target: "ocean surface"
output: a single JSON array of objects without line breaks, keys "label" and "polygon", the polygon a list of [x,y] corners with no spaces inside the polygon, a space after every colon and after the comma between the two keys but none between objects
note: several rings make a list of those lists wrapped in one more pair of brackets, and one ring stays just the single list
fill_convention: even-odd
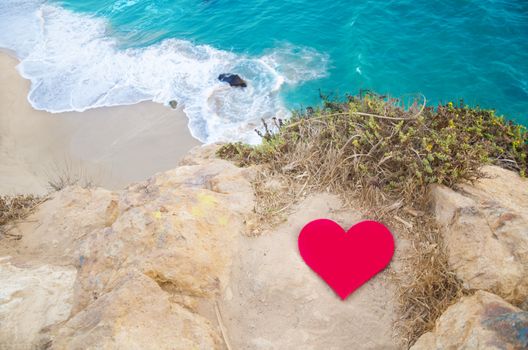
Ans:
[{"label": "ocean surface", "polygon": [[[448,0],[444,1],[406,0],[346,0],[47,0],[0,0],[0,46],[14,51],[21,60],[18,72],[33,83],[28,98],[33,107],[51,112],[80,111],[95,107],[129,104],[150,100],[166,104],[175,98],[190,118],[189,127],[192,134],[201,141],[238,140],[257,142],[258,138],[252,130],[261,119],[273,116],[288,117],[290,109],[319,104],[319,91],[342,95],[368,89],[394,96],[416,93],[423,93],[431,104],[462,99],[468,104],[496,109],[511,119],[528,125],[528,0]],[[250,83],[247,89],[230,88],[216,79],[220,73],[238,73]]]}]

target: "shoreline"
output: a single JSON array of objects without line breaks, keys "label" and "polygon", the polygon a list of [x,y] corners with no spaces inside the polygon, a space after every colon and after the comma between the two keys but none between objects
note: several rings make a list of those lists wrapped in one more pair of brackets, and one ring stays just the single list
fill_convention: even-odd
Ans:
[{"label": "shoreline", "polygon": [[67,178],[79,179],[81,184],[86,183],[111,189],[120,189],[132,182],[141,181],[158,172],[174,168],[182,157],[192,148],[202,143],[192,137],[187,126],[188,120],[181,108],[174,110],[154,102],[142,102],[134,105],[97,108],[82,112],[51,113],[33,109],[27,99],[30,83],[21,76],[16,69],[18,61],[9,51],[0,50],[0,153],[0,194],[46,194],[50,189],[49,182]]}]

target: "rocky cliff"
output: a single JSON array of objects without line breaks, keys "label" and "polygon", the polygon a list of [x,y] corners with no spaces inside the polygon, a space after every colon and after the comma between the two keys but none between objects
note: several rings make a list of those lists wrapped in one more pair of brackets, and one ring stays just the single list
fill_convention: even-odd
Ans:
[{"label": "rocky cliff", "polygon": [[[255,200],[252,184],[256,169],[239,167],[214,157],[214,145],[193,150],[178,167],[120,191],[71,187],[54,194],[24,223],[15,228],[22,238],[18,241],[0,238],[0,349],[291,349],[399,349],[402,345],[392,326],[399,316],[395,306],[395,281],[389,275],[402,273],[398,267],[405,258],[405,239],[393,228],[397,243],[397,252],[391,266],[343,302],[302,262],[296,247],[297,234],[306,222],[318,217],[327,217],[347,227],[367,217],[360,207],[344,206],[339,197],[326,193],[312,193],[294,206],[286,221],[257,237],[248,234]],[[528,289],[528,182],[511,172],[489,166],[485,171],[488,176],[473,185],[465,185],[456,190],[440,187],[432,189],[434,213],[442,227],[450,264],[469,292],[439,318],[434,329],[419,339],[413,349],[477,348],[520,349],[528,347],[528,315],[527,311]]]}]

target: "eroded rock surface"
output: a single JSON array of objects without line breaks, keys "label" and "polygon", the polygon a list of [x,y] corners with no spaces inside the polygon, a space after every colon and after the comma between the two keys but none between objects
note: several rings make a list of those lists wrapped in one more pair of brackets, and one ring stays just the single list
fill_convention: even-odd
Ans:
[{"label": "eroded rock surface", "polygon": [[180,350],[195,349],[206,350],[223,348],[223,343],[214,325],[208,320],[177,302],[170,293],[166,293],[155,281],[139,272],[130,272],[121,276],[110,284],[107,292],[103,294],[87,307],[77,313],[52,333],[53,349],[176,349]]},{"label": "eroded rock surface", "polygon": [[45,264],[36,266],[26,265],[14,265],[9,257],[2,257],[0,261],[0,349],[29,349],[36,344],[41,344],[40,331],[56,323],[64,321],[69,317],[73,301],[73,290],[76,277],[76,269],[72,267],[53,266]]},{"label": "eroded rock surface", "polygon": [[488,292],[478,291],[472,296],[463,298],[457,303],[448,308],[441,317],[437,320],[435,328],[432,332],[424,334],[411,349],[416,350],[472,349],[522,350],[528,348],[528,313],[508,303],[501,298]]},{"label": "eroded rock surface", "polygon": [[[95,189],[68,188],[56,194],[19,228],[23,237],[21,241],[2,244],[0,254],[12,253],[13,264],[31,262],[36,268],[18,270],[5,262],[0,263],[0,279],[2,298],[8,301],[0,306],[0,348],[12,348],[10,338],[13,327],[24,327],[25,317],[35,318],[31,327],[23,330],[27,347],[45,345],[53,349],[101,349],[224,349],[223,343],[214,317],[214,300],[227,283],[233,254],[237,252],[238,236],[243,234],[245,217],[253,208],[253,191],[250,183],[251,171],[239,168],[226,161],[210,158],[215,149],[205,147],[199,149],[179,167],[118,192]],[[55,282],[59,294],[34,312],[27,306],[40,296],[40,289],[52,291]],[[50,280],[36,288],[47,273]],[[61,308],[59,299],[68,299]],[[11,317],[15,309],[20,318]],[[7,284],[14,288],[3,288]]]},{"label": "eroded rock surface", "polygon": [[441,186],[434,187],[432,193],[437,220],[444,226],[444,236],[450,264],[468,289],[480,289],[492,292],[511,302],[522,302],[528,298],[528,180],[520,178],[516,173],[492,166],[483,168],[487,178],[481,179],[473,185],[463,185],[458,192]]}]

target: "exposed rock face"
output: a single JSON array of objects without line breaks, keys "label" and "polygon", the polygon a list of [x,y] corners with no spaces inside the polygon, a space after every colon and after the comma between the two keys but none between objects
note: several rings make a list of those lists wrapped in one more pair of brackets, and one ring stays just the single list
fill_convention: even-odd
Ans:
[{"label": "exposed rock face", "polygon": [[205,350],[222,348],[221,340],[215,329],[209,321],[179,304],[154,281],[150,278],[138,272],[130,272],[113,281],[108,287],[108,292],[103,294],[90,305],[76,314],[63,325],[56,329],[52,344],[54,349],[176,349],[180,350],[195,349]]},{"label": "exposed rock face", "polygon": [[90,233],[106,228],[108,218],[107,209],[110,203],[117,200],[119,194],[103,189],[85,189],[78,187],[71,187],[66,190],[55,193],[53,199],[49,200],[42,204],[34,217],[29,219],[27,223],[21,225],[18,229],[23,238],[17,243],[16,250],[23,254],[24,259],[35,259],[40,263],[45,262],[50,264],[59,265],[69,264],[75,266],[79,265],[79,248]]},{"label": "exposed rock face", "polygon": [[73,301],[73,289],[76,276],[76,269],[72,267],[64,267],[47,265],[33,266],[17,266],[12,264],[9,258],[0,258],[0,349],[30,349],[33,345],[41,343],[39,331],[56,323],[64,321],[69,317]]},{"label": "exposed rock face", "polygon": [[[10,303],[0,305],[0,344],[10,344],[9,335],[2,332],[23,326],[24,317],[34,317],[32,327],[23,331],[29,345],[36,346],[46,344],[54,349],[89,348],[194,349],[220,349],[224,347],[214,317],[214,300],[227,283],[233,254],[237,251],[238,236],[243,234],[245,216],[253,207],[253,191],[249,181],[251,172],[219,159],[207,159],[214,151],[204,146],[186,160],[184,165],[118,192],[94,189],[67,188],[42,205],[30,221],[36,221],[21,227],[23,239],[11,248],[14,262],[31,261],[35,264],[50,264],[51,267],[0,273],[0,285],[12,285],[3,298]],[[27,298],[17,292],[31,289],[47,272],[50,276],[49,283],[56,283],[59,295],[34,313],[27,306],[42,293],[35,289]],[[10,263],[0,262],[0,271],[16,269]],[[17,310],[18,319],[2,311]],[[69,300],[60,307],[59,299]],[[17,308],[18,298],[25,304]],[[44,284],[39,288],[53,289]]]},{"label": "exposed rock face", "polygon": [[218,80],[229,83],[230,86],[235,87],[243,87],[243,88],[247,87],[247,85],[246,81],[242,79],[239,75],[235,74],[231,74],[227,73],[229,74],[221,74],[218,76]]},{"label": "exposed rock face", "polygon": [[458,192],[439,186],[433,188],[432,193],[437,220],[444,226],[444,236],[450,264],[467,288],[487,290],[496,294],[511,302],[522,302],[528,298],[528,180],[520,178],[517,174],[497,167],[486,167],[484,171],[489,178],[482,179],[472,186],[464,185]]},{"label": "exposed rock face", "polygon": [[[359,211],[343,210],[337,197],[326,194],[313,196],[301,203],[286,223],[261,237],[247,237],[244,220],[253,207],[252,170],[238,168],[230,163],[213,158],[215,147],[204,147],[191,152],[177,169],[156,175],[149,180],[118,192],[95,189],[70,188],[60,192],[41,206],[30,222],[19,227],[22,241],[13,243],[9,251],[17,254],[8,262],[0,261],[0,284],[14,285],[2,299],[10,303],[0,305],[0,344],[11,350],[14,331],[30,318],[35,318],[17,337],[25,338],[21,348],[46,347],[53,349],[224,349],[230,340],[233,349],[290,349],[399,348],[391,330],[395,314],[392,296],[393,287],[385,274],[379,275],[344,302],[302,261],[296,245],[298,233],[304,224],[315,217],[326,216],[345,226],[351,226],[362,219]],[[32,313],[28,308],[47,285],[27,281],[40,281],[44,273],[57,294],[45,300]],[[28,261],[38,267],[28,269],[11,265]]]},{"label": "exposed rock face", "polygon": [[411,349],[416,350],[471,349],[498,349],[520,350],[528,348],[528,312],[516,308],[499,297],[490,293],[478,291],[474,296],[462,298],[458,303],[448,308],[441,317],[437,320],[435,328],[432,332],[424,334]]},{"label": "exposed rock face", "polygon": [[273,349],[308,350],[331,349],[398,349],[398,343],[392,333],[395,316],[394,287],[385,271],[360,288],[344,302],[304,262],[298,253],[297,238],[303,226],[314,218],[325,217],[333,219],[347,229],[363,219],[359,210],[343,210],[338,197],[326,193],[309,197],[299,204],[283,225],[258,237],[241,237],[240,252],[234,263],[231,281],[222,298],[220,304],[230,341],[233,349],[250,349],[254,350]]}]

